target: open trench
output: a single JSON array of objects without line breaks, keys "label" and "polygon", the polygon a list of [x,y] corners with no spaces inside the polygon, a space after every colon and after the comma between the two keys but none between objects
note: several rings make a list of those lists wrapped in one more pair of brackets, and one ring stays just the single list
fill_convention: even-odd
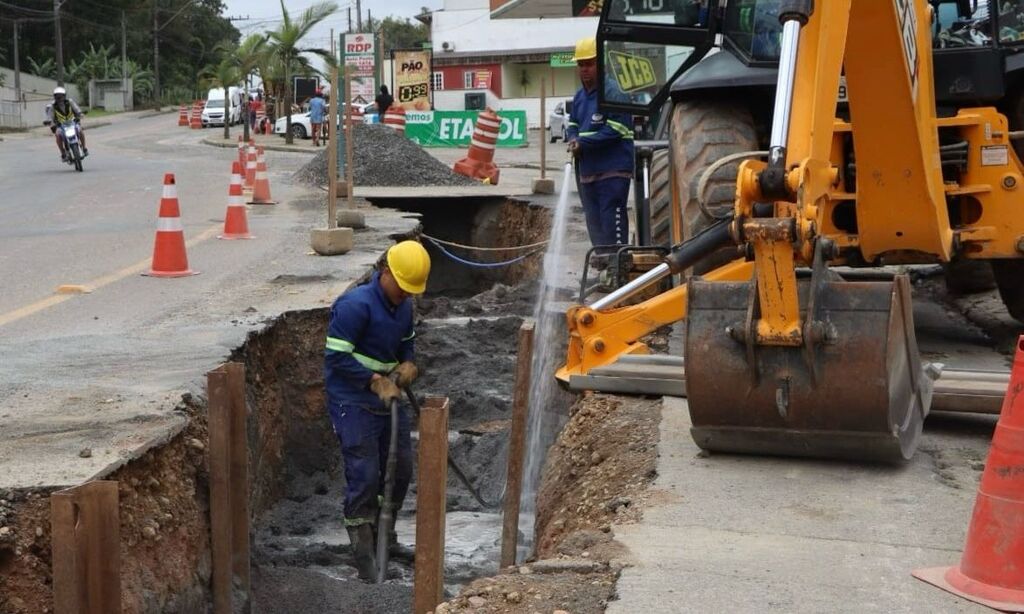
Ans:
[{"label": "open trench", "polygon": [[[230,357],[246,365],[252,526],[253,612],[400,612],[412,609],[412,560],[393,558],[390,581],[380,586],[357,581],[342,520],[344,481],[339,445],[324,408],[323,350],[329,313],[327,308],[288,312],[254,333]],[[486,501],[500,502],[504,483],[517,332],[521,322],[533,312],[541,255],[501,269],[475,269],[453,262],[430,246],[434,263],[428,294],[417,300],[417,360],[422,375],[414,386],[417,396],[447,396],[450,400],[449,454],[461,466]],[[120,499],[123,603],[125,612],[208,612],[210,603],[209,490],[205,397],[186,394],[176,409],[189,418],[184,430],[105,477],[119,481]],[[0,493],[0,525],[9,529],[0,535],[0,613],[52,612],[52,589],[48,489]],[[428,206],[394,201],[386,205],[420,214],[424,234],[469,245],[514,246],[546,240],[550,225],[550,211],[521,201],[466,200],[434,201]],[[445,581],[450,594],[473,579],[496,572],[501,532],[499,510],[483,508],[450,471],[448,485]],[[396,523],[400,543],[414,543],[416,475]]]}]

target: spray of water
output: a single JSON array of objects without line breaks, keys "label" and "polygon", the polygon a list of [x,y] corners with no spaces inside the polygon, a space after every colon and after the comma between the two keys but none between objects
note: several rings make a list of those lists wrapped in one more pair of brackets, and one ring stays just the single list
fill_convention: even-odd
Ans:
[{"label": "spray of water", "polygon": [[559,277],[564,267],[564,249],[570,192],[573,181],[573,168],[570,161],[565,166],[559,199],[554,214],[549,243],[545,254],[542,275],[533,315],[536,323],[531,371],[531,382],[521,509],[520,517],[523,531],[527,537],[526,551],[532,546],[533,524],[536,496],[546,450],[557,433],[558,416],[550,410],[555,399],[561,392],[553,374],[564,361],[564,313],[549,308],[555,302]]}]

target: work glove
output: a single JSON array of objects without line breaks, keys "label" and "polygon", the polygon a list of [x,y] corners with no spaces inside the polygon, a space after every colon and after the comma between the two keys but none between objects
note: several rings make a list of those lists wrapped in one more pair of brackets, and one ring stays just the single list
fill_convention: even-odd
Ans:
[{"label": "work glove", "polygon": [[379,376],[372,379],[370,384],[370,388],[386,406],[390,406],[392,401],[397,401],[400,397],[400,390],[390,378]]},{"label": "work glove", "polygon": [[414,363],[410,361],[404,361],[397,366],[392,372],[396,383],[399,388],[407,388],[418,376],[418,369]]}]

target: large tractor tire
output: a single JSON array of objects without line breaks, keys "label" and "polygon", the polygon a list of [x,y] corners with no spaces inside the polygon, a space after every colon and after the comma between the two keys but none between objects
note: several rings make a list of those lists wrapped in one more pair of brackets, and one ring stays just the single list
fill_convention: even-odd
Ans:
[{"label": "large tractor tire", "polygon": [[[682,207],[682,238],[686,241],[716,221],[714,217],[727,214],[734,206],[736,178],[740,160],[727,164],[716,170],[705,186],[703,197],[708,216],[701,207],[697,187],[708,167],[726,156],[759,150],[754,121],[748,109],[741,104],[719,100],[696,100],[678,103],[674,106],[670,132],[671,155],[676,193],[675,201]],[[702,274],[730,261],[736,257],[736,249],[727,246],[708,256],[693,266],[694,274]],[[652,198],[652,218],[655,209]]]},{"label": "large tractor tire", "polygon": [[945,285],[950,294],[957,295],[966,295],[975,294],[992,290],[997,287],[992,268],[989,261],[983,260],[960,258],[955,258],[944,266]]},{"label": "large tractor tire", "polygon": [[650,217],[651,243],[655,246],[671,246],[673,242],[672,225],[671,166],[669,152],[666,148],[654,152],[652,157],[650,171]]}]

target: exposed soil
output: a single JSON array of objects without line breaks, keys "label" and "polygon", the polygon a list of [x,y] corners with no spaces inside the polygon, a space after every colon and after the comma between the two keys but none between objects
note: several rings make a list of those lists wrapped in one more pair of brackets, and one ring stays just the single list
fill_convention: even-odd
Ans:
[{"label": "exposed soil", "polygon": [[[162,611],[175,612],[201,612],[209,601],[210,554],[208,548],[208,478],[205,429],[205,402],[186,394],[177,409],[190,415],[189,427],[166,445],[148,452],[116,471],[108,479],[119,481],[122,607],[125,614]],[[0,493],[0,523],[10,530],[0,533],[0,612],[7,614],[33,614],[53,611],[49,491]]]},{"label": "exposed soil", "polygon": [[639,517],[646,490],[655,477],[660,407],[658,400],[623,402],[610,395],[586,394],[570,409],[570,419],[549,451],[537,503],[536,536],[537,560],[517,568],[511,568],[496,576],[475,581],[464,589],[458,597],[439,606],[437,612],[482,612],[523,613],[562,611],[574,614],[601,612],[614,597],[614,584],[621,567],[610,561],[621,553],[621,547],[613,539],[610,524],[636,521]]}]

